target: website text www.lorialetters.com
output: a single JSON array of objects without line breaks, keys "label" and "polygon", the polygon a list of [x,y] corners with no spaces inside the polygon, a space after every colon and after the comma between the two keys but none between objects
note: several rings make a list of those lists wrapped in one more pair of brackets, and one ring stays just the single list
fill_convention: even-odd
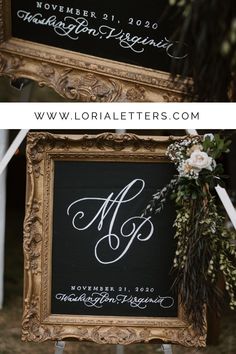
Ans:
[{"label": "website text www.lorialetters.com", "polygon": [[173,112],[161,111],[162,112],[152,111],[121,111],[117,112],[113,111],[90,111],[92,112],[84,111],[78,112],[66,111],[40,111],[38,112],[34,112],[34,118],[39,121],[70,121],[129,121],[137,122],[140,121],[163,121],[167,120],[178,121],[183,121],[200,120],[200,112],[177,111]]}]

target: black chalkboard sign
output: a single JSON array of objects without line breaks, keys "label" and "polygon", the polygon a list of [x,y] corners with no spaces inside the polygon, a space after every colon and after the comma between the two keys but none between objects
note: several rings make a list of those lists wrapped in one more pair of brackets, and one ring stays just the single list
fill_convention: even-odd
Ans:
[{"label": "black chalkboard sign", "polygon": [[173,261],[175,245],[173,238],[174,232],[173,226],[175,213],[174,208],[170,200],[160,215],[142,217],[142,211],[156,190],[164,187],[174,174],[174,164],[164,163],[101,162],[55,161],[54,172],[54,181],[52,265],[52,289],[51,308],[53,314],[99,315],[126,316],[177,317],[178,313],[177,297],[170,291],[173,280],[171,273]]},{"label": "black chalkboard sign", "polygon": [[183,64],[188,56],[188,46],[181,53],[177,51],[178,41],[171,39],[177,25],[182,20],[168,4],[168,0],[122,1],[116,3],[109,0],[98,1],[92,0],[81,1],[69,0],[50,0],[44,1],[12,0],[12,33],[14,37],[68,50],[125,63],[170,72],[170,64],[172,60]]},{"label": "black chalkboard sign", "polygon": [[172,292],[172,285],[175,280],[172,269],[176,246],[174,235],[175,208],[171,200],[167,201],[161,213],[154,215],[143,215],[143,211],[157,189],[162,189],[171,179],[176,170],[166,156],[166,152],[168,145],[179,138],[168,137],[140,136],[128,133],[122,134],[104,133],[97,135],[59,135],[46,132],[33,132],[28,134],[27,145],[27,178],[26,211],[24,226],[24,306],[22,326],[22,340],[27,341],[37,341],[75,339],[95,342],[101,344],[128,344],[142,342],[156,341],[182,344],[186,346],[205,346],[205,335],[195,331],[185,312],[176,292]]}]

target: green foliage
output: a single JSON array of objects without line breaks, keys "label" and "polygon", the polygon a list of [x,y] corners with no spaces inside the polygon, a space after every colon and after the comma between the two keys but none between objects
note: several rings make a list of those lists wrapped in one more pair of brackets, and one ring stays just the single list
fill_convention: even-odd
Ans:
[{"label": "green foliage", "polygon": [[161,212],[163,209],[166,202],[167,198],[173,191],[177,182],[177,178],[173,178],[169,183],[169,184],[165,186],[162,190],[158,190],[155,194],[153,194],[152,198],[147,205],[142,214],[142,216],[145,216],[151,213],[152,213],[156,214]]},{"label": "green foliage", "polygon": [[203,146],[203,150],[207,152],[209,155],[215,159],[218,159],[224,153],[228,153],[229,151],[229,147],[231,143],[231,141],[230,140],[226,140],[218,134],[214,134],[214,139],[211,139],[210,136],[206,136],[202,144]]},{"label": "green foliage", "polygon": [[231,308],[236,307],[236,251],[231,242],[232,236],[225,227],[225,218],[221,215],[214,196],[214,186],[222,184],[223,166],[216,163],[215,159],[219,159],[223,153],[229,152],[230,141],[219,135],[210,135],[189,137],[177,141],[169,146],[167,150],[167,155],[174,162],[179,173],[166,187],[154,194],[152,199],[144,211],[144,215],[150,213],[158,213],[162,211],[168,194],[175,201],[177,213],[174,225],[177,242],[177,247],[173,267],[176,275],[174,284],[179,294],[187,315],[192,321],[200,333],[204,323],[204,306],[214,304],[215,308],[219,309],[220,297],[217,282],[219,272],[223,273],[226,285],[226,289],[229,295]]},{"label": "green foliage", "polygon": [[217,287],[217,282],[220,271],[223,273],[226,285],[226,291],[228,292],[230,300],[230,306],[233,310],[236,306],[236,268],[235,270],[236,253],[235,246],[231,244],[232,235],[225,227],[225,218],[220,215],[214,198],[208,190],[205,196],[202,194],[198,195],[196,199],[192,199],[188,201],[183,199],[178,204],[177,216],[175,222],[176,233],[175,236],[178,240],[174,264],[176,271],[176,278],[175,285],[179,292],[188,316],[195,324],[197,328],[201,329],[204,321],[200,315],[203,311],[205,303],[218,309],[219,307],[220,299]]}]

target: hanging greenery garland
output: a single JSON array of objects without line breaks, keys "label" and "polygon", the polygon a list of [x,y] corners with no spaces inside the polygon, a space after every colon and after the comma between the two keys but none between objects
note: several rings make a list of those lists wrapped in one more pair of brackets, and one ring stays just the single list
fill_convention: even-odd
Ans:
[{"label": "hanging greenery garland", "polygon": [[187,137],[170,145],[167,150],[167,155],[176,166],[178,173],[169,184],[155,194],[144,211],[144,215],[161,212],[169,195],[174,199],[176,205],[175,236],[177,244],[173,266],[175,274],[175,281],[173,285],[180,297],[180,301],[184,306],[186,314],[199,332],[204,326],[204,315],[205,305],[212,306],[218,311],[221,295],[217,286],[217,281],[220,271],[224,276],[226,287],[230,300],[230,308],[236,308],[236,270],[235,266],[236,256],[235,246],[231,243],[233,235],[225,228],[225,217],[221,213],[216,202],[214,186],[222,185],[223,166],[215,161],[221,157],[222,153],[228,152],[230,143],[218,135],[208,134],[204,136]]}]

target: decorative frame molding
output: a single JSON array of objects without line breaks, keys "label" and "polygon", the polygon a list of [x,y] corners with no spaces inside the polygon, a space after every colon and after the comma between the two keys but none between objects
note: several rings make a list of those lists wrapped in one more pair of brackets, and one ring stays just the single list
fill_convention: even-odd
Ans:
[{"label": "decorative frame molding", "polygon": [[41,342],[47,340],[59,340],[72,338],[80,340],[92,341],[97,343],[126,344],[151,341],[168,342],[189,346],[205,346],[206,334],[206,325],[202,334],[197,333],[185,317],[183,307],[179,305],[179,313],[177,318],[151,317],[92,316],[62,315],[54,315],[50,313],[51,256],[52,252],[51,238],[52,232],[52,202],[53,164],[54,160],[105,161],[156,162],[166,161],[165,152],[168,144],[179,138],[171,137],[157,137],[139,136],[132,134],[122,134],[104,133],[96,136],[90,135],[77,136],[73,135],[55,135],[48,133],[29,133],[27,144],[27,189],[26,212],[24,224],[24,270],[25,274],[24,283],[24,306],[22,328],[22,340]]},{"label": "decorative frame molding", "polygon": [[40,87],[45,85],[55,90],[58,94],[67,99],[72,100],[88,102],[175,102],[182,101],[187,98],[186,80],[174,82],[168,73],[96,57],[61,49],[15,38],[11,34],[11,19],[10,0],[0,0],[0,75],[5,75],[12,79],[23,78],[27,78],[37,81]]}]

